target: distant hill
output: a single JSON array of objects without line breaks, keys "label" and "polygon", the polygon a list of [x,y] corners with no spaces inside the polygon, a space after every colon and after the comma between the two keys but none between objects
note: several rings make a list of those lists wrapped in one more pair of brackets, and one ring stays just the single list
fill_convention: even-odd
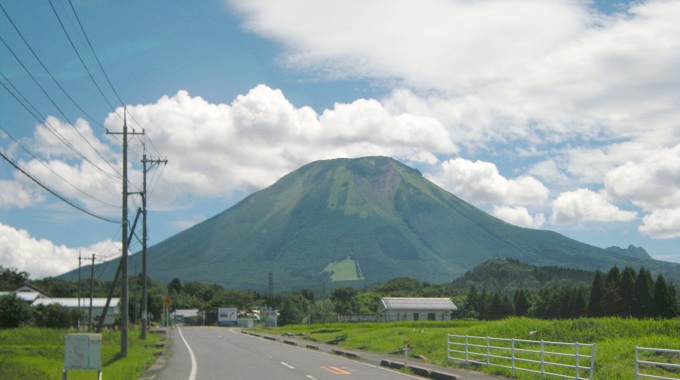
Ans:
[{"label": "distant hill", "polygon": [[613,246],[606,249],[608,250],[624,256],[646,260],[647,259],[652,259],[645,249],[641,247],[637,247],[630,245],[625,249],[619,247]]},{"label": "distant hill", "polygon": [[543,288],[553,286],[575,286],[582,285],[591,286],[596,272],[587,270],[550,266],[534,266],[511,259],[489,259],[467,273],[451,282],[451,286],[461,289],[469,289],[472,285],[479,289],[485,289],[491,291],[502,290],[506,291],[521,288],[537,291]]},{"label": "distant hill", "polygon": [[[419,171],[388,157],[366,157],[354,159],[337,159],[313,162],[285,176],[271,186],[249,196],[235,206],[148,249],[148,274],[154,279],[167,282],[176,277],[183,281],[195,280],[220,284],[229,288],[250,289],[266,293],[270,271],[273,275],[275,293],[302,288],[314,290],[345,285],[358,287],[387,281],[396,277],[409,277],[430,283],[448,283],[486,260],[508,258],[540,266],[560,266],[579,269],[607,271],[613,265],[645,266],[649,269],[671,271],[676,275],[666,278],[679,278],[680,265],[660,262],[638,255],[628,255],[587,245],[551,231],[522,228],[508,224],[476,208],[424,178]],[[129,268],[140,267],[141,254],[131,255]],[[116,266],[109,264],[102,278],[113,278]]]}]

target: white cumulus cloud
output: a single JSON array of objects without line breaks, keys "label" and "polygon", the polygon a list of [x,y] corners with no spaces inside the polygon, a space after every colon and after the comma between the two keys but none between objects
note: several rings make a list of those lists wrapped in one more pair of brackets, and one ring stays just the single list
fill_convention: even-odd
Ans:
[{"label": "white cumulus cloud", "polygon": [[494,206],[492,213],[495,216],[509,223],[517,226],[536,229],[542,227],[545,222],[545,216],[541,213],[532,216],[526,207],[520,206],[511,207],[507,206]]},{"label": "white cumulus cloud", "polygon": [[575,224],[583,222],[599,222],[630,221],[635,219],[637,214],[631,211],[622,210],[608,201],[602,193],[597,193],[587,189],[579,189],[575,191],[562,193],[553,201],[551,221],[555,224]]},{"label": "white cumulus cloud", "polygon": [[91,252],[110,252],[116,249],[120,250],[120,244],[110,241],[100,242],[88,247],[70,248],[63,245],[56,245],[47,239],[37,239],[31,236],[24,230],[20,230],[0,223],[0,261],[5,268],[16,268],[21,271],[26,271],[31,277],[36,279],[63,274],[78,267],[78,257],[81,252],[85,254]]},{"label": "white cumulus cloud", "polygon": [[471,161],[461,158],[444,161],[441,165],[441,172],[428,178],[458,196],[470,202],[487,203],[501,203],[517,205],[542,204],[548,199],[549,191],[541,182],[531,176],[522,176],[512,179],[508,179],[499,174],[497,167],[493,163],[478,161]]}]

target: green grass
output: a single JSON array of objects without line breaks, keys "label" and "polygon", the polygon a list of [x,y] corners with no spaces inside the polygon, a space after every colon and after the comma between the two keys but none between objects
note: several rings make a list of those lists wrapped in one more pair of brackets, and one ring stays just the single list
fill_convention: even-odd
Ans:
[{"label": "green grass", "polygon": [[[57,329],[26,328],[0,330],[0,379],[6,380],[41,379],[60,379],[64,366],[64,360],[65,338],[66,334],[77,332]],[[120,359],[120,331],[106,331],[102,333],[102,355],[101,359],[103,378],[109,380],[126,380],[139,378],[155,361],[162,352],[162,348],[155,346],[164,341],[165,337],[161,334],[148,334],[145,341],[139,340],[139,331],[129,331],[128,358]],[[96,377],[96,371],[69,371],[68,376],[69,380],[91,379]]]},{"label": "green grass", "polygon": [[358,263],[353,260],[349,256],[344,260],[328,264],[321,273],[329,273],[330,277],[333,282],[342,281],[347,281],[364,280],[363,276],[361,276],[359,268]]},{"label": "green grass", "polygon": [[[596,355],[594,379],[605,380],[635,379],[635,346],[642,347],[680,349],[680,319],[655,321],[612,318],[550,321],[521,318],[512,318],[507,320],[485,322],[480,321],[421,322],[309,325],[286,326],[269,331],[275,333],[304,334],[306,340],[326,342],[343,335],[346,339],[338,344],[343,348],[381,353],[388,353],[403,348],[406,338],[413,347],[411,353],[425,357],[427,361],[435,364],[455,367],[460,365],[448,361],[446,350],[447,334],[548,341],[555,342],[596,344]],[[510,377],[510,371],[494,367],[478,366],[468,368],[470,369]],[[654,356],[651,361],[680,363],[680,356]],[[541,377],[517,370],[516,379],[536,379]],[[652,368],[644,372],[660,375],[660,369]],[[680,372],[663,374],[673,378],[680,378]],[[530,337],[529,332],[538,329],[538,333]],[[559,372],[558,368],[549,370]],[[588,376],[582,372],[580,376]]]}]

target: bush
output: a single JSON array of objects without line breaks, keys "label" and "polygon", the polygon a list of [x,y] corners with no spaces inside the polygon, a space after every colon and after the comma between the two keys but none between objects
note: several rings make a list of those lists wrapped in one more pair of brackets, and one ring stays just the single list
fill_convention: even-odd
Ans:
[{"label": "bush", "polygon": [[32,308],[32,312],[34,323],[36,327],[57,328],[66,329],[77,325],[80,314],[79,310],[70,309],[58,304],[50,304],[48,305],[38,305]]},{"label": "bush", "polygon": [[16,294],[12,292],[12,294],[0,297],[0,328],[16,328],[30,321],[30,305],[25,301],[18,298]]}]

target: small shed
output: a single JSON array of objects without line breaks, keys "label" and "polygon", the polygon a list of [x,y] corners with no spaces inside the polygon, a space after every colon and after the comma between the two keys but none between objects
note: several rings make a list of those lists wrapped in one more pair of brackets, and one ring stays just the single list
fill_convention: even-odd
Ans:
[{"label": "small shed", "polygon": [[381,321],[389,322],[396,321],[450,321],[452,313],[458,309],[450,298],[418,298],[396,297],[383,297],[379,306],[378,311]]}]

